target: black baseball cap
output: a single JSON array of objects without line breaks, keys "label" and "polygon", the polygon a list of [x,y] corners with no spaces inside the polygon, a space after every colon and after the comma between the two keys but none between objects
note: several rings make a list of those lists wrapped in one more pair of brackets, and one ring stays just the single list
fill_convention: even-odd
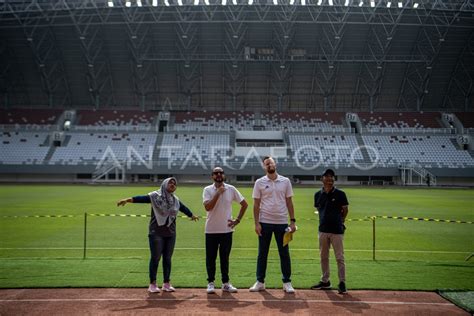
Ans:
[{"label": "black baseball cap", "polygon": [[323,176],[331,176],[335,177],[335,173],[334,170],[330,169],[326,169],[322,175]]}]

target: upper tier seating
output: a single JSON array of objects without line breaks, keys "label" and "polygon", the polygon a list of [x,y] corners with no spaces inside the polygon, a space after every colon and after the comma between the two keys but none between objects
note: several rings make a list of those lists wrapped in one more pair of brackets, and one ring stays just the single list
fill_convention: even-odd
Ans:
[{"label": "upper tier seating", "polygon": [[0,124],[10,124],[33,125],[50,125],[55,124],[57,120],[63,111],[61,110],[39,109],[15,109],[13,110],[0,110]]},{"label": "upper tier seating", "polygon": [[416,112],[398,112],[400,113],[392,112],[359,112],[358,115],[362,123],[369,129],[394,129],[413,128],[417,129],[428,128],[442,128],[440,122],[441,114],[437,112],[426,112],[422,113]]},{"label": "upper tier seating", "polygon": [[455,114],[459,120],[460,120],[464,127],[465,128],[474,128],[474,112],[456,112]]},{"label": "upper tier seating", "polygon": [[244,130],[252,130],[256,129],[269,130],[304,131],[314,131],[326,129],[342,128],[342,124],[344,113],[325,113],[319,112],[315,113],[303,112],[264,112],[258,115],[250,112],[180,112],[175,114],[174,130],[179,131],[221,131]]},{"label": "upper tier seating", "polygon": [[127,126],[131,127],[136,126],[151,127],[154,121],[156,116],[153,112],[147,112],[132,110],[78,110],[77,113],[78,120],[77,125],[87,125],[103,127],[104,126],[116,126],[120,127]]}]

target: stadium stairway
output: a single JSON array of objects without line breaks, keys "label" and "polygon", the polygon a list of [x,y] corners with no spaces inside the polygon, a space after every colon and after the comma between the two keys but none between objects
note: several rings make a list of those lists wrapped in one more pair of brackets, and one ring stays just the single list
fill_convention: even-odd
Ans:
[{"label": "stadium stairway", "polygon": [[363,159],[362,163],[366,163],[368,164],[372,163],[370,156],[365,146],[366,146],[362,138],[362,136],[359,132],[359,134],[355,134],[355,137],[357,142],[360,149],[360,153],[362,154]]},{"label": "stadium stairway", "polygon": [[235,131],[231,131],[229,134],[229,145],[233,147],[234,149],[236,146],[236,133]]},{"label": "stadium stairway", "polygon": [[451,143],[453,144],[456,149],[456,150],[460,150],[460,151],[464,150],[460,145],[455,138],[450,138]]},{"label": "stadium stairway", "polygon": [[154,160],[158,160],[160,152],[160,149],[158,149],[162,146],[164,135],[164,133],[158,133],[157,136],[156,141],[154,147],[152,159]]},{"label": "stadium stairway", "polygon": [[[49,142],[50,136],[48,136],[45,142],[46,143],[50,143],[49,145],[50,147],[43,161],[43,164],[49,164],[50,159],[51,159],[55,152],[57,147],[56,146],[55,147],[53,142]],[[71,137],[70,135],[66,135],[63,142],[62,142],[61,146],[64,147],[68,145],[70,141]]]},{"label": "stadium stairway", "polygon": [[294,151],[292,149],[290,141],[289,134],[287,133],[283,133],[283,137],[284,143],[287,149],[286,148],[287,156],[292,162],[294,158]]}]

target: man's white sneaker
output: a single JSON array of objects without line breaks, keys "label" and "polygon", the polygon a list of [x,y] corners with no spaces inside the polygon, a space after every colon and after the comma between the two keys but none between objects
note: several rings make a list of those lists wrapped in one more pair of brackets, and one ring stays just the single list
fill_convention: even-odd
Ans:
[{"label": "man's white sneaker", "polygon": [[208,283],[207,289],[207,293],[210,294],[216,293],[215,292],[215,287],[214,282],[209,282],[211,283]]},{"label": "man's white sneaker", "polygon": [[160,289],[155,285],[157,284],[150,284],[148,290],[148,292],[153,293],[160,293]]},{"label": "man's white sneaker", "polygon": [[288,283],[283,283],[283,290],[287,293],[295,293],[295,291],[293,287],[292,286],[291,282],[286,282]]},{"label": "man's white sneaker", "polygon": [[225,292],[234,293],[238,292],[238,289],[235,287],[230,283],[224,283],[222,286],[222,291]]},{"label": "man's white sneaker", "polygon": [[249,291],[252,292],[256,292],[265,290],[265,283],[264,283],[257,281],[253,286],[249,288]]}]

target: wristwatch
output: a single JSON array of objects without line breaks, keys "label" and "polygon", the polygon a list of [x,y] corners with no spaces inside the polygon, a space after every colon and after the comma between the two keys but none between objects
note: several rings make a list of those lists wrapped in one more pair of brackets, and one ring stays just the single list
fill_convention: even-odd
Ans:
[{"label": "wristwatch", "polygon": [[291,222],[295,223],[296,221],[296,219],[295,218],[291,218],[290,221]]}]

